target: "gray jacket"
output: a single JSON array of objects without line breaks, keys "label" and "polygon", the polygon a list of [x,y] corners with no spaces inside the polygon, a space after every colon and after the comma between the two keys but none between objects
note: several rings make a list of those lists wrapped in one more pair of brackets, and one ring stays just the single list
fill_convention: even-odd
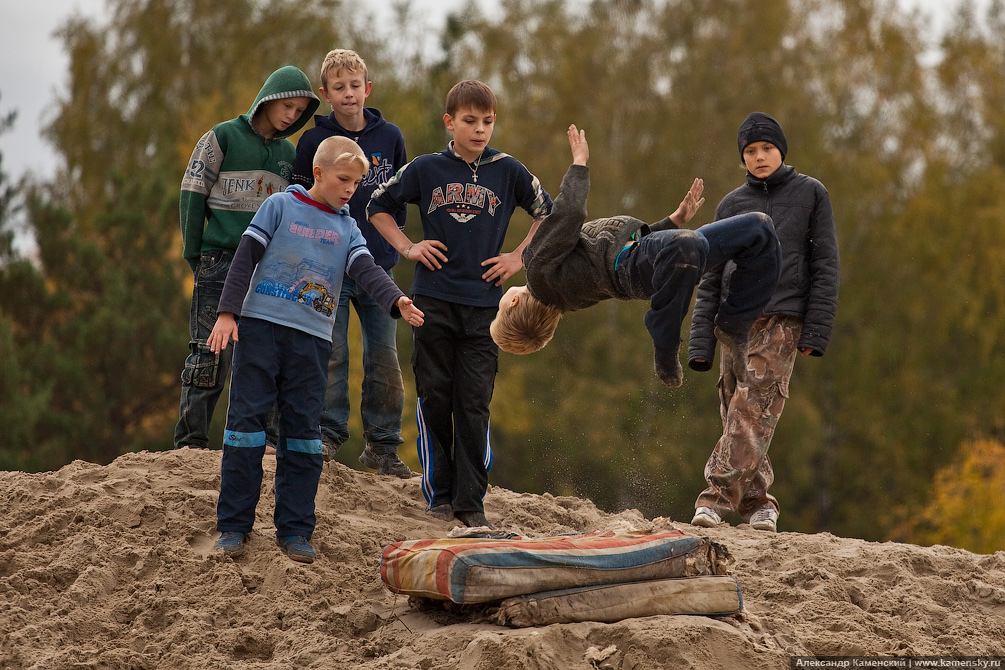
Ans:
[{"label": "gray jacket", "polygon": [[[770,302],[762,312],[762,316],[787,315],[800,318],[804,324],[798,348],[811,348],[813,356],[822,356],[829,341],[836,311],[840,277],[839,253],[833,215],[828,192],[820,181],[800,173],[790,166],[784,165],[764,181],[747,173],[747,183],[726,195],[715,210],[715,221],[755,210],[771,216],[782,250],[782,267],[777,287]],[[701,358],[712,361],[715,353],[714,320],[720,304],[728,293],[730,276],[735,266],[731,261],[721,267],[708,269],[701,280],[693,313],[688,355],[689,361]]]},{"label": "gray jacket", "polygon": [[589,167],[571,165],[563,179],[560,193],[555,200],[551,214],[544,219],[522,255],[529,292],[539,301],[565,311],[579,310],[611,298],[626,300],[632,299],[618,288],[615,276],[615,262],[618,254],[629,241],[652,231],[676,227],[667,217],[651,226],[640,220],[627,216],[619,216],[586,222],[586,201],[590,186]]}]

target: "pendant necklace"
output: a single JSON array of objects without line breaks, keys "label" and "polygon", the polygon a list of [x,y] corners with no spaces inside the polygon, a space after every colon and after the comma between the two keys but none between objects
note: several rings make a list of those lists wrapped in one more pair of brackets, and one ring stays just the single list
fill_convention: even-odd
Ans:
[{"label": "pendant necklace", "polygon": [[466,162],[466,164],[472,172],[473,183],[477,184],[477,171],[480,166],[480,155],[474,162],[475,167],[472,169],[471,164]]}]

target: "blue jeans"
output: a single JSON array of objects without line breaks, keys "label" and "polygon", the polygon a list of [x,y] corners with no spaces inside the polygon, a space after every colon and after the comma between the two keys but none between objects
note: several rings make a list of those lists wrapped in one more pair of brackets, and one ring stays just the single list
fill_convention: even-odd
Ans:
[{"label": "blue jeans", "polygon": [[190,350],[181,376],[182,384],[179,419],[174,436],[174,446],[178,448],[189,446],[196,448],[209,448],[209,430],[215,408],[230,374],[234,347],[229,346],[218,354],[214,354],[207,345],[207,340],[216,321],[219,302],[227,275],[233,258],[232,251],[212,250],[202,253],[199,263],[194,272],[194,284],[190,315]]},{"label": "blue jeans", "polygon": [[396,346],[396,320],[389,315],[359,286],[350,277],[344,277],[332,335],[332,353],[328,363],[328,379],[321,419],[322,437],[340,446],[349,439],[349,364],[348,325],[351,302],[359,319],[362,336],[363,377],[361,405],[360,409],[365,440],[375,454],[395,454],[401,442],[401,420],[404,398],[403,384]]},{"label": "blue jeans", "polygon": [[736,263],[728,298],[719,308],[715,323],[727,333],[745,336],[773,294],[781,266],[780,248],[770,217],[756,212],[730,217],[701,227],[696,230],[677,229],[652,232],[636,242],[619,256],[616,273],[621,289],[633,298],[650,300],[651,308],[644,318],[658,355],[675,357],[679,347],[681,326],[691,302],[693,291],[704,272],[728,262]]}]

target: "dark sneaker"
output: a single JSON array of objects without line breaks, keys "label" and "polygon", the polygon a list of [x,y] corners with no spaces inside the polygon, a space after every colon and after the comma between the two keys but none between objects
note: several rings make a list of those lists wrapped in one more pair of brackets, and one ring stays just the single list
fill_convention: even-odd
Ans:
[{"label": "dark sneaker", "polygon": [[432,507],[427,510],[427,514],[439,520],[449,522],[454,520],[455,516],[451,504],[442,504]]},{"label": "dark sneaker", "polygon": [[402,462],[396,454],[377,454],[372,451],[370,445],[367,445],[359,457],[359,462],[368,468],[374,469],[380,475],[394,476],[405,479],[412,477],[414,473]]},{"label": "dark sneaker", "polygon": [[304,563],[313,563],[316,558],[316,554],[308,539],[302,536],[287,536],[289,537],[277,538],[277,543],[292,560]]},{"label": "dark sneaker", "polygon": [[325,463],[329,462],[334,459],[341,446],[341,445],[327,439],[322,438],[322,456]]},{"label": "dark sneaker", "polygon": [[468,512],[455,512],[455,517],[462,522],[465,526],[474,528],[477,527],[484,527],[494,531],[495,528],[487,519],[484,513],[480,511],[470,511]]},{"label": "dark sneaker", "polygon": [[225,556],[236,557],[240,556],[244,551],[246,547],[246,534],[241,532],[222,532],[219,538],[215,543],[214,548],[222,551]]},{"label": "dark sneaker", "polygon": [[777,521],[779,514],[772,506],[768,506],[759,509],[753,512],[749,520],[750,526],[755,529],[771,532],[777,532]]},{"label": "dark sneaker", "polygon": [[737,381],[742,382],[746,381],[748,362],[748,337],[727,333],[718,327],[715,327],[714,333],[719,342],[728,347],[732,356],[732,372]]},{"label": "dark sneaker", "polygon": [[703,506],[696,509],[695,514],[691,522],[691,525],[702,527],[711,528],[715,527],[721,523],[721,518],[717,512],[712,508]]},{"label": "dark sneaker", "polygon": [[654,350],[654,365],[656,374],[665,385],[671,388],[677,388],[681,386],[683,382],[683,372],[677,351],[669,352],[662,352],[658,350]]}]

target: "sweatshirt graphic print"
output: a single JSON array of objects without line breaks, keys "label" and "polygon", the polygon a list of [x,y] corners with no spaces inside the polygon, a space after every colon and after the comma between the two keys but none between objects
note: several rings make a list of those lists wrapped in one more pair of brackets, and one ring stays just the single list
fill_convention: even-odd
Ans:
[{"label": "sweatshirt graphic print", "polygon": [[255,269],[242,309],[242,316],[259,318],[295,328],[330,341],[338,298],[346,269],[361,255],[370,255],[362,235],[345,207],[337,211],[315,202],[300,185],[293,185],[284,193],[267,199],[244,234],[265,246],[265,253]]}]

